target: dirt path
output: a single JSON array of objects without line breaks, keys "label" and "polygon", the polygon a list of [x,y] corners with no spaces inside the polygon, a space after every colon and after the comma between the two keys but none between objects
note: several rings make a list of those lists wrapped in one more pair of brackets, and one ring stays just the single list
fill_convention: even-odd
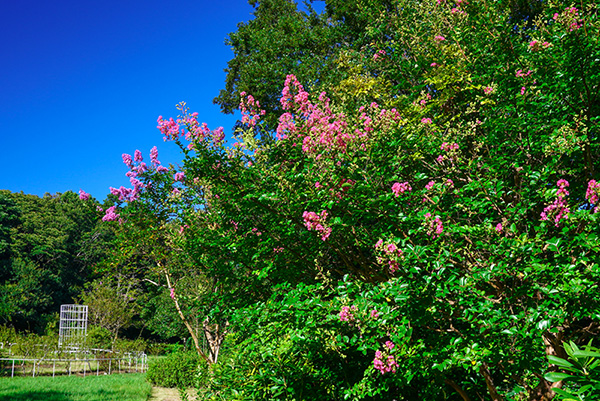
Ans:
[{"label": "dirt path", "polygon": [[[180,401],[179,393],[178,389],[170,388],[157,387],[153,387],[151,395],[148,401]],[[190,400],[195,400],[194,393],[195,395],[195,390],[192,390],[189,395]]]},{"label": "dirt path", "polygon": [[180,401],[179,393],[177,389],[157,387],[153,387],[152,390],[151,396],[148,401]]}]

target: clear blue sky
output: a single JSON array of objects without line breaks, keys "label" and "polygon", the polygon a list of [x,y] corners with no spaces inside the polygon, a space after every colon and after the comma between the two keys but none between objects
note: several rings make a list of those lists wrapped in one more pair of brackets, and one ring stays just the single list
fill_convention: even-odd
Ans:
[{"label": "clear blue sky", "polygon": [[223,125],[228,134],[236,117],[221,115],[212,100],[224,86],[226,62],[234,55],[224,43],[227,34],[235,30],[238,23],[252,18],[252,7],[244,0],[205,1],[179,0],[104,0],[100,1],[72,0],[21,0],[2,2],[3,21],[0,25],[0,159],[1,166],[0,189],[39,195],[83,189],[102,202],[112,186],[130,186],[120,155],[140,149],[148,160],[150,148],[157,145],[162,163],[176,163],[181,159],[174,144],[164,143],[155,122],[159,115],[177,117],[176,103],[184,101],[213,129]]}]

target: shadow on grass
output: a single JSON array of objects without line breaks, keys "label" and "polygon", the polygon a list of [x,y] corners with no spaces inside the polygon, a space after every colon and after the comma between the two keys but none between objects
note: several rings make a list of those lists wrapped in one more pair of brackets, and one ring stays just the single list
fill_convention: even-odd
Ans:
[{"label": "shadow on grass", "polygon": [[89,394],[85,391],[80,394],[75,395],[71,394],[66,394],[62,392],[54,390],[25,390],[21,388],[14,387],[12,388],[0,388],[0,401],[64,401],[87,400],[110,401],[127,401],[123,399],[124,394],[118,391],[108,391],[104,389],[97,389]]},{"label": "shadow on grass", "polygon": [[54,391],[34,391],[24,391],[20,390],[22,391],[9,393],[8,395],[4,395],[0,393],[0,401],[69,401],[74,400],[58,392]]}]

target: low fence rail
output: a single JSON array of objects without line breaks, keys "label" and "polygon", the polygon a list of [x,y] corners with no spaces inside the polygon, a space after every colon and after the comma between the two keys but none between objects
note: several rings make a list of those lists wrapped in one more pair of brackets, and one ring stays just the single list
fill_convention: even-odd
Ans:
[{"label": "low fence rail", "polygon": [[0,358],[0,377],[30,376],[34,377],[38,376],[75,375],[104,375],[118,373],[142,373],[147,371],[148,365],[148,360],[146,354],[141,353],[122,356],[108,357],[98,357],[91,355],[80,358],[45,358],[41,359],[12,357],[4,358]]}]

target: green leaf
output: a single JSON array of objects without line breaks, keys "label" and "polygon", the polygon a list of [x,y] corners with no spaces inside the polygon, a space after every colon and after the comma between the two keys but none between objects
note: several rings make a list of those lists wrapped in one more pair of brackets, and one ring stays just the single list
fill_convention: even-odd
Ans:
[{"label": "green leaf", "polygon": [[545,379],[551,382],[556,382],[570,378],[572,378],[572,376],[568,374],[564,373],[556,372],[549,372],[544,375]]}]

